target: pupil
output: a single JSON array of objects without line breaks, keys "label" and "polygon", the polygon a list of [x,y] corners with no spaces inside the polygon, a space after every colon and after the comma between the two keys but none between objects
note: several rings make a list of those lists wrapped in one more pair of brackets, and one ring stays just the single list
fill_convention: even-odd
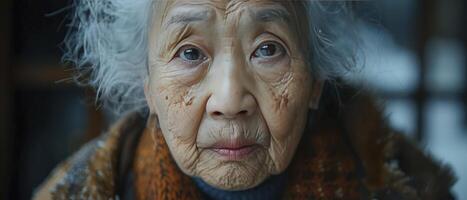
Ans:
[{"label": "pupil", "polygon": [[276,51],[276,47],[275,46],[270,44],[265,44],[267,45],[263,45],[260,49],[262,55],[265,56],[270,56],[274,55],[275,51]]},{"label": "pupil", "polygon": [[198,60],[200,56],[200,55],[199,51],[195,49],[186,49],[184,52],[185,58],[189,60]]}]

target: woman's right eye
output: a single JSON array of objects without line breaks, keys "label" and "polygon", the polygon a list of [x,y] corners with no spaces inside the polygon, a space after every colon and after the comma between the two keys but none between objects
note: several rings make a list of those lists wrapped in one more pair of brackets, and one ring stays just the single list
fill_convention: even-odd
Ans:
[{"label": "woman's right eye", "polygon": [[183,62],[186,62],[193,65],[199,64],[206,60],[207,58],[202,51],[202,50],[194,46],[190,45],[189,45],[181,48],[180,49],[177,53],[176,56],[180,58]]}]

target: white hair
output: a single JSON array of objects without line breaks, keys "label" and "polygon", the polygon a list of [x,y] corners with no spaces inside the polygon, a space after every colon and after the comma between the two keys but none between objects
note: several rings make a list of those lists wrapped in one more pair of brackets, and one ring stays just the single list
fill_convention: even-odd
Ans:
[{"label": "white hair", "polygon": [[[96,90],[98,99],[118,114],[131,109],[143,110],[147,105],[143,92],[144,82],[148,75],[147,67],[148,63],[148,34],[153,8],[153,0],[74,0],[69,31],[64,41],[64,61],[72,63],[76,68],[75,80],[80,84],[93,86]],[[308,55],[310,70],[314,77],[324,80],[333,80],[354,67],[356,55],[355,47],[356,41],[355,33],[352,28],[352,16],[346,2],[338,1],[301,0],[305,7],[309,24]]]}]

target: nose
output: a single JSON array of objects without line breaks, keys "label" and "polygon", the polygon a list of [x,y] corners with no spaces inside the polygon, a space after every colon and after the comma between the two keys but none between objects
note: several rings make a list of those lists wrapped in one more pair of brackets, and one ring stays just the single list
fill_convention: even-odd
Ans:
[{"label": "nose", "polygon": [[220,71],[216,75],[216,77],[211,84],[212,88],[212,92],[207,102],[206,109],[207,113],[211,118],[218,119],[232,119],[249,116],[256,112],[257,107],[257,103],[253,95],[248,89],[248,84],[247,76],[241,67],[229,66],[224,65]]}]

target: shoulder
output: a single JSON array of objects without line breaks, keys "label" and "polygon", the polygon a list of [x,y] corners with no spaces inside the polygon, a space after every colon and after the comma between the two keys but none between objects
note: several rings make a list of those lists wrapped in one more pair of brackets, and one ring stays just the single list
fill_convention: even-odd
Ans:
[{"label": "shoulder", "polygon": [[85,145],[70,157],[55,168],[47,178],[36,190],[33,199],[114,199],[115,194],[116,184],[120,168],[120,162],[122,162],[122,147],[129,137],[136,136],[143,130],[145,120],[139,113],[131,113],[124,117],[111,127],[109,131]]},{"label": "shoulder", "polygon": [[363,90],[356,90],[349,86],[344,85],[334,90],[334,94],[331,93],[331,99],[328,103],[329,107],[338,108],[334,112],[342,125],[358,157],[361,161],[366,173],[364,181],[369,190],[379,196],[386,196],[392,194],[399,199],[452,199],[451,188],[456,179],[450,167],[437,161],[434,157],[430,155],[414,141],[389,126],[387,122],[387,118],[384,114],[384,104],[380,101],[376,100],[370,92]]},{"label": "shoulder", "polygon": [[393,181],[392,183],[394,187],[402,187],[404,184],[406,188],[411,188],[420,199],[432,200],[441,199],[454,199],[451,193],[451,187],[455,184],[456,179],[452,170],[449,166],[438,161],[416,143],[403,135],[395,132],[390,138],[385,150],[386,156],[385,168],[388,172],[388,178],[390,179],[399,180],[399,182]]}]

